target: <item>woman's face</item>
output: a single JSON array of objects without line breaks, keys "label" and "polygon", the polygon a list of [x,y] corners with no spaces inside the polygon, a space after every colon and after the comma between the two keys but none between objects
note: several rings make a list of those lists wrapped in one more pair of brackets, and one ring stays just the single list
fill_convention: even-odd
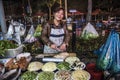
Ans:
[{"label": "woman's face", "polygon": [[59,21],[60,20],[62,20],[64,16],[64,11],[62,9],[54,13],[54,18]]}]

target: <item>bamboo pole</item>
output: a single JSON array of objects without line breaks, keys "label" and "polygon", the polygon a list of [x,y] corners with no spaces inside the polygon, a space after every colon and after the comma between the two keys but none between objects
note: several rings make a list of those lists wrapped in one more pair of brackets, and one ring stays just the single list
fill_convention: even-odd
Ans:
[{"label": "bamboo pole", "polygon": [[65,17],[67,20],[68,15],[67,17],[67,0],[65,0]]},{"label": "bamboo pole", "polygon": [[62,7],[62,0],[60,0],[60,7]]}]

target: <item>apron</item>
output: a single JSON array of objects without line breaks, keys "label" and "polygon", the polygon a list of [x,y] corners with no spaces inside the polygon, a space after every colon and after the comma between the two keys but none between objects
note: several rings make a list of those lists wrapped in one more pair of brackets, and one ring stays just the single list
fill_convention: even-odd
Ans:
[{"label": "apron", "polygon": [[[51,40],[54,44],[58,45],[56,46],[58,47],[62,44],[64,39],[64,35],[65,33],[63,28],[58,29],[52,28],[51,27],[50,38],[49,36],[50,42]],[[44,53],[59,53],[60,51],[53,49],[46,45],[44,47]]]}]

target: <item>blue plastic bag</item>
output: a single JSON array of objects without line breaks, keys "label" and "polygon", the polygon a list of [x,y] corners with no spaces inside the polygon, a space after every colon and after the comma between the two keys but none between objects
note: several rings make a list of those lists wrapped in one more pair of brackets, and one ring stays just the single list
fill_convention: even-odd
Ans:
[{"label": "blue plastic bag", "polygon": [[101,46],[100,49],[99,49],[95,51],[94,52],[99,55],[98,59],[97,60],[97,66],[99,69],[106,70],[110,69],[113,62],[114,57],[113,59],[114,53],[114,42],[115,38],[113,37],[115,37],[115,33],[117,33],[113,30],[112,30],[109,35],[107,39],[106,43]]},{"label": "blue plastic bag", "polygon": [[113,63],[111,67],[111,71],[114,73],[120,72],[120,42],[119,35],[120,34],[116,33],[114,44],[114,53],[115,53],[113,58],[113,60],[114,58]]}]

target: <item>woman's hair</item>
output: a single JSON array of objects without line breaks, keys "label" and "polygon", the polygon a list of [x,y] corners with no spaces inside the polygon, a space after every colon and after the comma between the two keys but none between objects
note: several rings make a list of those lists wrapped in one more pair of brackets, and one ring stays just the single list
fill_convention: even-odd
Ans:
[{"label": "woman's hair", "polygon": [[59,12],[57,11],[63,10],[64,12],[64,8],[60,7],[58,7],[54,9],[53,12],[54,13]]}]

